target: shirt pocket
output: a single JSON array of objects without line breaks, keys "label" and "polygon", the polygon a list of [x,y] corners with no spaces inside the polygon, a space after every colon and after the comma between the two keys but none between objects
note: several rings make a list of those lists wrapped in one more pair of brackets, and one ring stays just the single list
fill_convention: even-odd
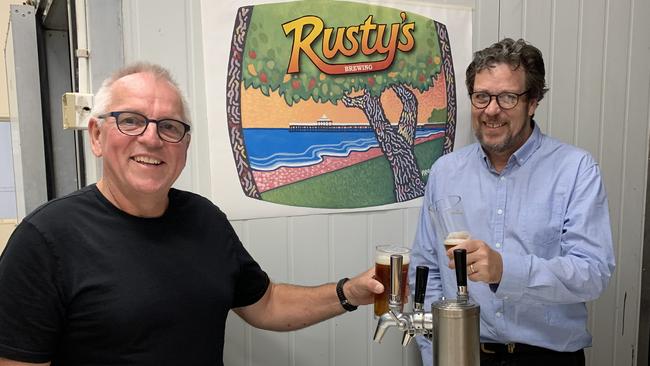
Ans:
[{"label": "shirt pocket", "polygon": [[523,224],[524,237],[528,245],[535,247],[540,246],[544,247],[549,246],[555,243],[559,244],[563,228],[564,215],[563,204],[563,195],[556,192],[546,202],[537,200],[530,202],[523,212],[524,219]]}]

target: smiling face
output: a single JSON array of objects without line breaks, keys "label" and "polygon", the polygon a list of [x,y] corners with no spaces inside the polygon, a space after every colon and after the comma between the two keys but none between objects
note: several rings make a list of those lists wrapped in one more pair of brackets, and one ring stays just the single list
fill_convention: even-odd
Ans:
[{"label": "smiling face", "polygon": [[[514,108],[507,110],[500,108],[495,97],[491,100],[489,105],[484,110],[472,106],[472,126],[476,137],[494,164],[496,159],[507,161],[510,156],[525,143],[532,132],[530,121],[538,104],[536,99],[529,99],[527,95],[522,95]],[[475,75],[473,92],[485,92],[495,95],[505,92],[512,92],[518,94],[524,92],[526,87],[525,72],[521,67],[514,70],[508,64],[500,63],[482,70]]]},{"label": "smiling face", "polygon": [[[91,117],[89,128],[93,152],[97,156],[103,158],[103,175],[98,185],[103,194],[118,207],[133,214],[128,207],[132,205],[145,207],[167,205],[167,193],[185,166],[190,139],[189,133],[179,143],[171,143],[163,141],[158,137],[156,125],[150,123],[143,134],[139,136],[127,136],[117,129],[115,117],[107,116],[101,122]],[[156,78],[153,74],[145,72],[127,75],[114,82],[111,88],[111,99],[106,111],[131,111],[140,113],[148,118],[157,120],[167,118],[182,120],[182,106],[180,96],[167,80]]]}]

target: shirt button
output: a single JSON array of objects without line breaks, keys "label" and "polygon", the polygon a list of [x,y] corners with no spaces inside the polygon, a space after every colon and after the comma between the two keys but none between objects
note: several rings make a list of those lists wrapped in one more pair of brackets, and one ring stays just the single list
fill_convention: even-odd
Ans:
[{"label": "shirt button", "polygon": [[498,209],[497,212],[497,214],[502,215],[503,214],[503,210],[502,209]]},{"label": "shirt button", "polygon": [[502,181],[504,181],[506,178],[503,176],[501,176],[500,179]]},{"label": "shirt button", "polygon": [[495,246],[497,248],[501,248],[501,243],[496,243]]},{"label": "shirt button", "polygon": [[502,317],[502,313],[500,312],[496,312],[495,316],[498,318],[501,318]]}]

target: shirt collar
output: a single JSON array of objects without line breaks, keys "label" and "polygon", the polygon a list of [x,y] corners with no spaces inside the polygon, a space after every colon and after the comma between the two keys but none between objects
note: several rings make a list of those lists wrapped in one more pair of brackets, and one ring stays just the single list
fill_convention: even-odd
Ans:
[{"label": "shirt collar", "polygon": [[526,162],[539,147],[541,144],[542,135],[538,126],[534,120],[532,120],[533,128],[531,135],[523,145],[515,152],[511,158],[521,166]]}]

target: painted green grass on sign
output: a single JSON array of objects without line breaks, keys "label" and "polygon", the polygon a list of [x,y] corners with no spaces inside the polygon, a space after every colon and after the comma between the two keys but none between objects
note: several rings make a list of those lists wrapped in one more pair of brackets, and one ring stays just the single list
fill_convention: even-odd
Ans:
[{"label": "painted green grass on sign", "polygon": [[[356,208],[383,205],[395,202],[390,166],[384,156],[376,158],[345,168],[281,187],[262,193],[262,200],[296,206],[326,208]],[[420,144],[415,147],[415,152],[420,170],[428,170],[432,163],[441,155],[443,139],[441,138]],[[428,173],[423,179],[428,180]]]}]

